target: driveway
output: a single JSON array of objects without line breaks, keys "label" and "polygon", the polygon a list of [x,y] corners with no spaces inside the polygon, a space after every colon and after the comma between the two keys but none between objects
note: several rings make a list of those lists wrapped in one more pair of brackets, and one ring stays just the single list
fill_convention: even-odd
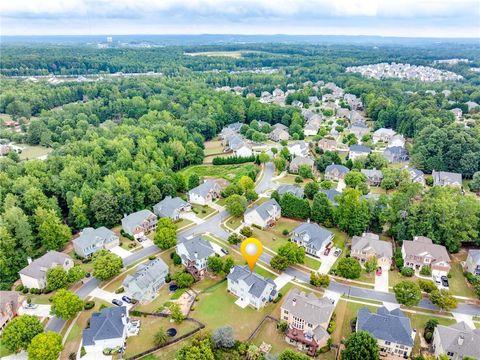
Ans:
[{"label": "driveway", "polygon": [[476,328],[472,318],[473,317],[469,315],[452,312],[453,317],[454,317],[457,322],[464,322],[468,325],[473,329],[475,329]]},{"label": "driveway", "polygon": [[117,255],[123,259],[126,258],[132,254],[132,253],[127,250],[126,250],[119,246],[116,246],[110,249],[110,251],[116,255]]},{"label": "driveway", "polygon": [[319,269],[318,270],[319,273],[324,274],[328,274],[331,268],[334,264],[338,258],[333,255],[333,254],[337,248],[332,248],[328,255],[326,256],[322,254],[320,257],[321,265]]},{"label": "driveway", "polygon": [[285,273],[283,273],[273,280],[275,284],[276,284],[277,288],[276,290],[278,291],[281,289],[289,282],[293,279],[293,277]]},{"label": "driveway", "polygon": [[334,305],[336,305],[341,297],[341,294],[330,290],[325,290],[324,297],[325,297],[333,301],[334,301]]},{"label": "driveway", "polygon": [[205,220],[200,218],[196,216],[196,214],[192,212],[188,212],[181,214],[181,218],[191,221],[198,225],[199,224],[203,223]]},{"label": "driveway", "polygon": [[143,248],[147,248],[153,246],[154,244],[154,242],[150,239],[146,238],[148,239],[143,241],[139,244],[141,244]]},{"label": "driveway", "polygon": [[267,190],[275,188],[275,184],[272,181],[273,176],[275,171],[275,167],[272,161],[265,164],[265,165],[262,177],[258,183],[255,188],[255,191],[259,194],[261,194],[267,191]]},{"label": "driveway", "polygon": [[123,305],[127,307],[127,309],[130,309],[133,305],[125,302],[120,298],[125,294],[116,294],[112,292],[109,292],[99,288],[95,288],[90,294],[90,296],[103,300],[111,304],[111,303],[113,299],[117,299],[123,301]]},{"label": "driveway", "polygon": [[375,291],[388,292],[389,279],[389,275],[387,270],[383,270],[381,275],[379,275],[375,274],[375,283],[374,287]]},{"label": "driveway", "polygon": [[218,254],[221,258],[222,257],[226,255],[221,251],[222,247],[216,243],[210,241],[211,246],[212,244],[213,249],[217,255]]},{"label": "driveway", "polygon": [[37,308],[33,309],[26,309],[22,306],[19,307],[18,312],[20,315],[24,315],[24,314],[28,315],[32,315],[43,318],[49,317],[53,317],[50,313],[51,307],[51,305],[45,305],[39,304]]}]

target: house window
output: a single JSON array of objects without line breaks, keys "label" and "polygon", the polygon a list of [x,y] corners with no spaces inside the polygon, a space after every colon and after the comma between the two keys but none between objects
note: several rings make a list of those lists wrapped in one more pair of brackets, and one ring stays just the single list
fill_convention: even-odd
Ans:
[{"label": "house window", "polygon": [[288,316],[284,316],[284,320],[288,320]]},{"label": "house window", "polygon": [[287,314],[289,313],[288,310],[284,310],[284,313]]},{"label": "house window", "polygon": [[387,345],[390,345],[392,343],[388,341],[385,341],[386,346]]}]

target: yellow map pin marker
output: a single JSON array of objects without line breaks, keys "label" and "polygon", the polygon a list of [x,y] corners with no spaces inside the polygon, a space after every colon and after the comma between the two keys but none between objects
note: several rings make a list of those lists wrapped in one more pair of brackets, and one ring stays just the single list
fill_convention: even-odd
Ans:
[{"label": "yellow map pin marker", "polygon": [[247,261],[248,264],[251,271],[254,269],[256,262],[262,253],[263,251],[263,245],[258,239],[254,238],[246,238],[241,244],[240,249],[243,256]]}]

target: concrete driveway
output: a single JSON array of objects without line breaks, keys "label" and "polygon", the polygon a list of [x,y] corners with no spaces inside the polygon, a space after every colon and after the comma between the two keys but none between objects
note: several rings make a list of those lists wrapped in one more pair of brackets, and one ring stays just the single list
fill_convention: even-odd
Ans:
[{"label": "concrete driveway", "polygon": [[283,273],[273,280],[275,284],[276,284],[277,288],[276,290],[278,291],[282,288],[289,282],[293,279],[293,277],[285,273]]},{"label": "concrete driveway", "polygon": [[50,313],[51,307],[51,305],[43,305],[39,304],[37,308],[33,309],[26,309],[22,306],[19,307],[18,312],[21,315],[33,315],[39,317],[45,318],[46,317],[53,317]]},{"label": "concrete driveway", "polygon": [[116,294],[112,292],[109,292],[99,288],[95,288],[90,294],[90,296],[98,298],[103,300],[111,304],[113,299],[117,299],[123,302],[123,306],[126,306],[128,310],[129,309],[134,305],[130,304],[129,304],[120,299],[124,294],[125,293],[120,294]]},{"label": "concrete driveway", "polygon": [[473,329],[475,329],[475,325],[473,321],[473,317],[470,315],[463,314],[452,312],[453,317],[454,317],[457,322],[464,322],[468,325]]},{"label": "concrete driveway", "polygon": [[198,225],[199,224],[203,223],[205,220],[198,217],[197,217],[195,213],[191,212],[187,212],[180,215],[181,218],[191,221]]},{"label": "concrete driveway", "polygon": [[324,274],[328,274],[331,268],[334,264],[338,258],[333,255],[333,254],[337,248],[332,248],[328,255],[326,256],[322,254],[320,257],[321,265],[319,269],[318,270],[319,273]]},{"label": "concrete driveway", "polygon": [[222,247],[216,243],[210,241],[210,243],[213,248],[213,249],[217,255],[218,254],[221,258],[222,257],[226,255],[221,251]]},{"label": "concrete driveway", "polygon": [[374,287],[375,291],[388,292],[389,280],[389,275],[387,270],[382,270],[382,274],[380,275],[375,274],[375,283]]},{"label": "concrete driveway", "polygon": [[141,244],[143,248],[147,248],[153,246],[154,244],[154,242],[152,240],[148,239],[143,241],[139,244]]},{"label": "concrete driveway", "polygon": [[126,250],[119,246],[117,246],[112,248],[108,251],[110,251],[116,255],[117,255],[122,258],[122,259],[127,257],[131,255],[132,253],[127,250]]}]

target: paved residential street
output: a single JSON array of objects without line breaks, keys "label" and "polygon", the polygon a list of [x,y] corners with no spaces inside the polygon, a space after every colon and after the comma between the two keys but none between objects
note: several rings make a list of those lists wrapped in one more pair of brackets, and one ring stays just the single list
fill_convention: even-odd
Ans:
[{"label": "paved residential street", "polygon": [[262,194],[268,190],[273,189],[276,187],[272,180],[275,170],[275,168],[273,162],[269,162],[265,164],[263,175],[258,184],[256,185],[255,190],[258,194]]}]

